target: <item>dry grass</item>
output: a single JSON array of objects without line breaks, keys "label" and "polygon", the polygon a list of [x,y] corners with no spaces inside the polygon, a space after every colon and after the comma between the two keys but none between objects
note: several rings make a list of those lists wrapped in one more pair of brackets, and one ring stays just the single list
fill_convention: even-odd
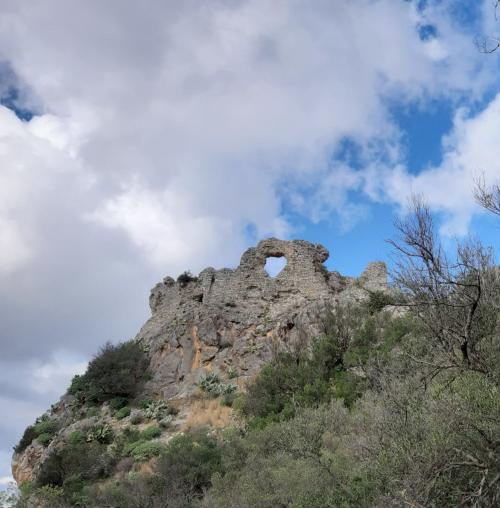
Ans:
[{"label": "dry grass", "polygon": [[189,408],[189,414],[182,428],[182,431],[187,431],[194,430],[209,426],[209,427],[218,429],[228,427],[232,419],[232,408],[222,405],[219,400],[215,399],[210,400],[205,399],[203,400],[195,400]]}]

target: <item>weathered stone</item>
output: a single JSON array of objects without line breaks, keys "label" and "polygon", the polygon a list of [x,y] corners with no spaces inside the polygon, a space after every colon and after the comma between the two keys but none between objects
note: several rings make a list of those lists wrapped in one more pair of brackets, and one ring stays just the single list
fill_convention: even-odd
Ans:
[{"label": "weathered stone", "polygon": [[[234,365],[248,377],[257,372],[260,365],[269,359],[277,343],[290,343],[305,335],[314,336],[320,332],[321,310],[335,302],[359,302],[367,299],[370,291],[387,290],[387,275],[384,263],[370,263],[360,279],[344,277],[337,272],[328,272],[323,263],[328,257],[328,251],[322,246],[300,240],[286,241],[270,238],[245,251],[237,268],[217,270],[210,268],[203,270],[195,280],[183,285],[172,283],[173,279],[168,278],[153,288],[151,299],[152,316],[136,337],[150,346],[154,376],[146,388],[152,393],[177,396],[182,393],[191,393],[189,386],[204,372],[214,370],[222,373],[227,365]],[[267,257],[286,257],[287,264],[276,277],[270,277],[264,269]],[[165,349],[165,343],[178,345],[173,349]]]}]

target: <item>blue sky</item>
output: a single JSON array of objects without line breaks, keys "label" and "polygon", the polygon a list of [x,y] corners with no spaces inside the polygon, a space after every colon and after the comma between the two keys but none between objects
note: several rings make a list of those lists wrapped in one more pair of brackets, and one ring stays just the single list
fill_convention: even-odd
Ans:
[{"label": "blue sky", "polygon": [[472,198],[473,179],[481,174],[489,184],[500,180],[500,54],[484,55],[477,50],[475,39],[500,33],[490,1],[318,0],[267,0],[151,2],[147,9],[132,0],[48,0],[42,3],[5,0],[0,7],[0,350],[0,408],[5,416],[0,423],[0,485],[9,475],[10,452],[25,426],[46,409],[104,341],[131,338],[148,316],[148,290],[160,279],[190,269],[195,273],[208,266],[237,266],[241,252],[264,237],[301,238],[326,245],[331,254],[327,268],[357,276],[371,260],[391,261],[387,239],[394,235],[393,222],[403,212],[412,193],[424,196],[435,215],[443,242],[449,247],[472,231],[497,249],[499,222],[481,212]]}]

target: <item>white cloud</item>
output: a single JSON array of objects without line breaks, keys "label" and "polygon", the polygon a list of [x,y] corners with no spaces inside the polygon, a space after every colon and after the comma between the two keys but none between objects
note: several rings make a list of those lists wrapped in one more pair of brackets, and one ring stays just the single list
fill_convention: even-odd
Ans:
[{"label": "white cloud", "polygon": [[500,180],[500,155],[498,135],[500,131],[500,93],[481,112],[471,115],[466,109],[460,109],[456,114],[452,131],[443,141],[443,161],[440,166],[429,168],[417,174],[411,174],[402,167],[384,169],[367,173],[372,197],[378,193],[373,188],[378,188],[379,196],[392,200],[404,207],[407,203],[411,194],[423,195],[433,209],[446,215],[441,231],[448,236],[462,235],[466,233],[473,214],[480,212],[473,198],[474,181],[481,175],[488,185]]},{"label": "white cloud", "polygon": [[[23,172],[14,179],[20,189],[5,191],[14,199],[28,203],[33,214],[50,199],[54,174],[73,172],[80,180],[76,186],[63,185],[75,218],[92,216],[96,223],[123,231],[151,262],[178,270],[184,260],[194,267],[220,258],[230,239],[235,248],[224,257],[233,262],[246,240],[244,230],[251,223],[259,234],[282,234],[289,229],[280,214],[279,181],[312,173],[321,178],[331,151],[346,134],[366,143],[372,138],[391,139],[395,134],[382,102],[391,89],[414,97],[451,84],[435,70],[436,50],[430,56],[427,43],[419,40],[414,26],[419,17],[409,4],[380,1],[318,3],[312,9],[300,3],[274,2],[271,11],[261,2],[196,6],[189,2],[144,10],[132,2],[121,3],[117,11],[99,2],[85,2],[85,6],[52,0],[49,4],[24,9],[11,2],[0,34],[4,55],[24,81],[34,90],[48,112],[25,125],[15,125],[17,150],[4,155],[13,167],[23,152],[33,159],[23,162]],[[39,223],[20,218],[21,202],[9,216],[8,240],[19,247],[3,269],[35,255],[40,246],[30,238],[40,231]],[[344,224],[354,223],[364,212],[346,201],[345,191],[329,177],[328,187],[334,191],[335,210],[342,213]],[[319,209],[303,209],[315,219],[325,214]],[[462,84],[466,79],[468,65],[458,65]],[[26,199],[36,186],[36,200]],[[6,147],[15,146],[9,134]],[[377,58],[369,48],[377,45]],[[55,15],[58,24],[48,23]]]},{"label": "white cloud", "polygon": [[76,359],[64,352],[56,352],[51,360],[40,365],[34,366],[31,370],[31,377],[30,384],[33,391],[40,395],[55,397],[59,397],[64,389],[68,386],[71,379],[74,375],[84,373],[87,366],[87,362],[80,359]]}]

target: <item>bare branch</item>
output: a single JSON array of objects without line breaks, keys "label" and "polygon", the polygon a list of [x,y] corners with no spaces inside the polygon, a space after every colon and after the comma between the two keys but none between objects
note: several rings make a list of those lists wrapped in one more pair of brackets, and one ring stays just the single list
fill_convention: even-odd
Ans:
[{"label": "bare branch", "polygon": [[477,203],[485,209],[495,214],[500,216],[500,184],[495,184],[491,186],[486,186],[484,175],[483,175],[475,179],[474,196]]}]

